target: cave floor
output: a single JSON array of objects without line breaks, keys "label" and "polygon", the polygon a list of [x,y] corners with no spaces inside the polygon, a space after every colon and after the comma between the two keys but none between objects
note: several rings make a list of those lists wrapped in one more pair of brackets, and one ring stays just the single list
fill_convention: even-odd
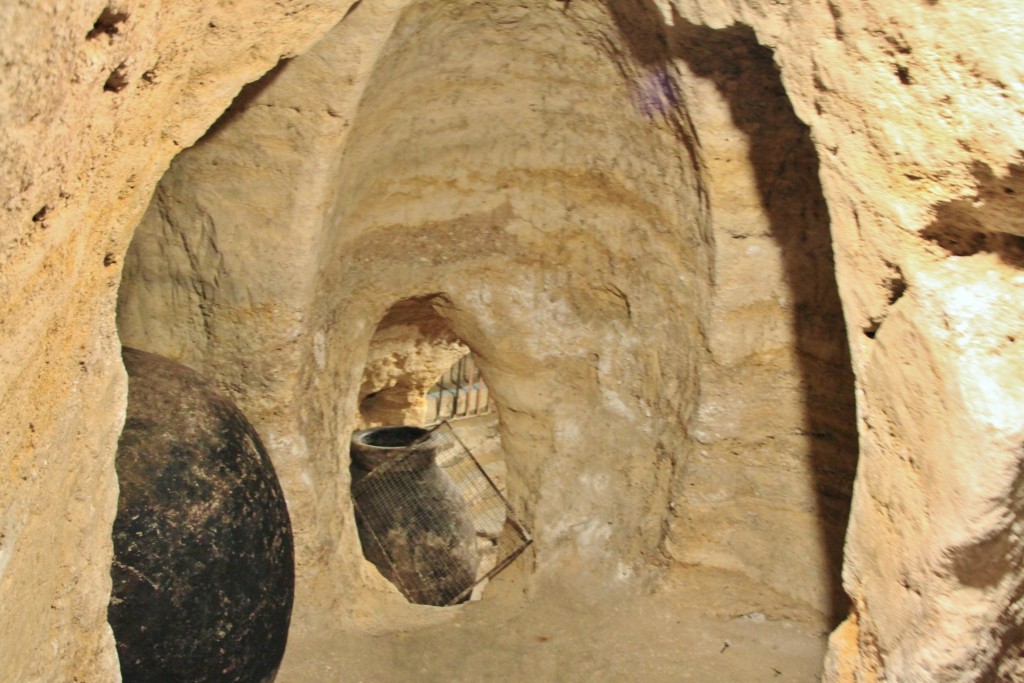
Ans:
[{"label": "cave floor", "polygon": [[526,601],[515,577],[498,579],[480,601],[446,609],[403,606],[407,617],[356,632],[333,627],[319,619],[299,619],[292,627],[288,649],[276,683],[354,682],[373,683],[399,682],[542,681],[686,681],[716,683],[819,681],[828,631],[822,615],[795,607],[780,596],[766,596],[763,590],[738,575],[704,569],[685,569],[659,580],[656,588],[645,593],[624,589],[587,591],[585,579],[535,587]]}]

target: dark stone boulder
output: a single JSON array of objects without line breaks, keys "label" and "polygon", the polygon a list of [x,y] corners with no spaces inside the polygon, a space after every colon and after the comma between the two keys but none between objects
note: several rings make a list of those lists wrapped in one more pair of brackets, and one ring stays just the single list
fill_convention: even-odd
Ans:
[{"label": "dark stone boulder", "polygon": [[127,417],[115,462],[121,491],[114,529],[113,589],[108,614],[126,683],[270,682],[274,678],[285,648],[294,594],[293,541],[288,513],[275,471],[256,432],[236,406],[193,370],[156,355],[125,348],[122,353],[129,377]]}]

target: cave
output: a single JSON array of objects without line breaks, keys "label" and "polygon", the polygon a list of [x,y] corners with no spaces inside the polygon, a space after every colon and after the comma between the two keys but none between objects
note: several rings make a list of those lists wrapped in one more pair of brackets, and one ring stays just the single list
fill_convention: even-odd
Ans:
[{"label": "cave", "polygon": [[[526,585],[527,607],[566,582],[657,594],[656,583],[704,585],[723,594],[718,608],[819,624],[819,637],[847,615],[839,573],[857,451],[852,378],[816,152],[786,97],[771,55],[744,26],[717,32],[680,21],[669,28],[653,7],[538,7],[422,0],[398,11],[344,129],[320,115],[312,127],[294,115],[324,108],[324,91],[345,75],[323,71],[345,51],[345,21],[310,50],[250,84],[200,142],[178,156],[161,182],[127,253],[119,294],[119,331],[125,343],[194,363],[219,380],[262,429],[287,493],[296,529],[299,578],[295,628],[327,618],[309,603],[379,603],[380,579],[359,559],[347,489],[348,453],[338,445],[356,428],[422,424],[424,397],[438,376],[470,350],[490,382],[509,495],[537,537],[513,582]],[[282,178],[315,173],[329,203],[313,222],[300,197],[307,183],[282,183]],[[391,629],[424,619],[396,603]],[[515,128],[495,129],[499,116],[515,118]],[[431,74],[423,74],[421,54],[433,55]],[[553,64],[550,51],[556,43],[567,57]],[[511,65],[495,79],[494,64]],[[558,122],[572,111],[574,126]]]},{"label": "cave", "polygon": [[[1014,680],[1021,675],[1024,499],[1020,257],[1024,86],[1012,30],[959,2],[831,3],[818,9],[684,0],[324,0],[299,7],[182,5],[176,10],[126,2],[55,10],[53,24],[33,20],[34,7],[10,7],[1,106],[12,118],[0,141],[9,158],[0,313],[1,450],[9,455],[0,489],[0,603],[28,617],[0,629],[3,680],[110,680],[119,667],[106,615],[117,482],[112,459],[124,417],[123,344],[195,369],[240,408],[258,433],[279,478],[295,539],[295,604],[279,681],[374,680],[829,680]],[[469,353],[485,380],[492,414],[465,426],[533,541],[477,598],[444,607],[410,601],[364,556],[353,505],[350,439],[362,429],[425,426],[432,386]]]}]

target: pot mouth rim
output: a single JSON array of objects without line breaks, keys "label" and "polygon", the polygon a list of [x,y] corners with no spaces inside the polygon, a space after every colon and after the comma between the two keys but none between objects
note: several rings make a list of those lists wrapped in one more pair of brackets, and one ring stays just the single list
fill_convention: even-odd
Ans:
[{"label": "pot mouth rim", "polygon": [[391,425],[360,430],[354,433],[351,441],[361,447],[384,451],[396,451],[410,448],[430,433],[428,429],[422,427],[403,425]]}]

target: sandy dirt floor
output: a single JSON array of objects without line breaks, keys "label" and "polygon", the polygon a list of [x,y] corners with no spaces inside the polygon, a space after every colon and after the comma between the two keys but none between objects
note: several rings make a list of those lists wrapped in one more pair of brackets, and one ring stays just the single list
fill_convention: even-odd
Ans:
[{"label": "sandy dirt floor", "polygon": [[516,577],[495,579],[481,601],[452,608],[403,607],[390,620],[407,624],[374,629],[376,633],[344,631],[324,623],[295,624],[277,683],[347,682],[608,681],[723,683],[816,681],[820,676],[828,630],[818,617],[786,607],[784,601],[765,600],[766,595],[740,577],[703,570],[688,570],[666,578],[656,590],[643,595],[626,589],[591,592],[578,580],[568,585],[537,587],[527,601],[516,587]]},{"label": "sandy dirt floor", "polygon": [[[531,561],[529,552],[487,586],[481,600],[446,609],[406,604],[396,591],[381,592],[380,608],[345,620],[332,620],[330,614],[295,615],[287,649],[276,683],[323,683],[590,682],[781,683],[819,681],[829,628],[822,615],[755,584],[742,575],[708,568],[679,568],[652,579],[611,587],[567,566],[554,579],[531,581],[524,575]],[[453,423],[461,438],[496,480],[503,482],[504,466],[494,415]],[[356,623],[346,629],[337,625],[344,621]]]}]

